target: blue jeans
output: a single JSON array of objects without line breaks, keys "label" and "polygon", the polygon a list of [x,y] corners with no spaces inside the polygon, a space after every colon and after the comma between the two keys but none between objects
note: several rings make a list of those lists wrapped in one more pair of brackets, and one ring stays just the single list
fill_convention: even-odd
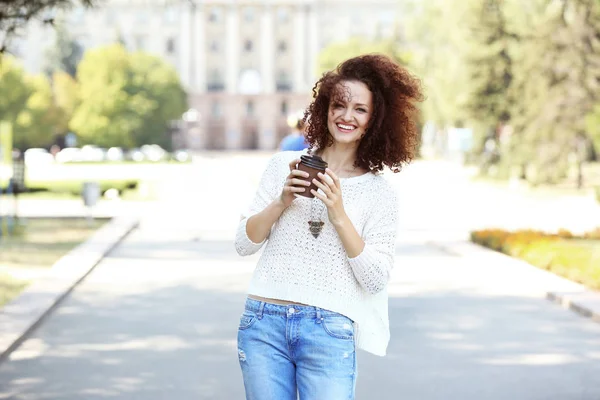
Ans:
[{"label": "blue jeans", "polygon": [[353,321],[340,314],[310,306],[285,306],[262,302],[247,298],[245,310],[240,319],[238,334],[238,354],[243,377],[247,400],[297,400],[298,396],[300,400],[354,400],[356,373],[356,360]]}]

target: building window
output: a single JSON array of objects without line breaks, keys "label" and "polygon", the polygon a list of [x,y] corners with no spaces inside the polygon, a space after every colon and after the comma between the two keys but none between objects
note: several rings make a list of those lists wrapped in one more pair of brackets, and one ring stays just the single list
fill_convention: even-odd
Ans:
[{"label": "building window", "polygon": [[244,44],[244,48],[246,52],[251,52],[253,48],[253,42],[250,40],[246,40]]},{"label": "building window", "polygon": [[208,19],[209,19],[210,22],[216,23],[220,21],[221,19],[221,9],[215,7],[210,10]]},{"label": "building window", "polygon": [[210,46],[210,50],[215,53],[219,51],[219,42],[216,40],[212,40]]},{"label": "building window", "polygon": [[135,49],[138,50],[144,50],[146,45],[146,40],[145,36],[139,35],[137,36],[135,36]]},{"label": "building window", "polygon": [[143,24],[147,23],[149,19],[149,15],[148,15],[147,11],[139,11],[136,13],[137,21],[138,23]]},{"label": "building window", "polygon": [[285,71],[280,71],[276,80],[276,90],[279,92],[287,92],[292,90],[292,86],[291,81],[288,75]]},{"label": "building window", "polygon": [[280,54],[281,54],[285,53],[287,50],[287,43],[284,41],[279,41],[277,49]]},{"label": "building window", "polygon": [[246,105],[246,113],[248,117],[250,117],[254,116],[254,103],[250,100],[249,100]]},{"label": "building window", "polygon": [[283,24],[288,22],[289,20],[289,12],[287,8],[278,8],[277,13],[277,18],[279,22],[279,23]]},{"label": "building window", "polygon": [[246,22],[253,22],[255,17],[255,9],[251,7],[246,7],[244,10],[244,18]]},{"label": "building window", "polygon": [[207,87],[207,91],[212,92],[224,91],[224,85],[222,75],[220,70],[218,69],[213,69],[210,73],[208,78]]},{"label": "building window", "polygon": [[177,11],[173,6],[169,6],[165,11],[164,16],[164,21],[168,23],[175,23],[177,20]]},{"label": "building window", "polygon": [[175,53],[175,39],[173,38],[169,38],[166,43],[166,48],[167,54],[171,54]]},{"label": "building window", "polygon": [[216,101],[212,103],[211,109],[211,113],[212,117],[216,118],[220,118],[222,116],[222,112],[221,105],[219,101]]},{"label": "building window", "polygon": [[71,14],[71,22],[76,24],[81,23],[84,21],[85,15],[85,9],[82,7],[76,7]]},{"label": "building window", "polygon": [[285,117],[287,117],[289,109],[288,104],[286,100],[283,100],[281,104],[281,115]]},{"label": "building window", "polygon": [[105,14],[105,21],[107,25],[111,26],[115,25],[116,19],[116,15],[114,10],[110,9],[108,9]]}]

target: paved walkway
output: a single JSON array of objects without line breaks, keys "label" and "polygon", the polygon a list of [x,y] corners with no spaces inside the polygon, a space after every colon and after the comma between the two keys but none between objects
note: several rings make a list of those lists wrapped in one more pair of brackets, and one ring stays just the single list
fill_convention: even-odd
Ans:
[{"label": "paved walkway", "polygon": [[[234,250],[230,239],[238,217],[232,212],[247,195],[255,175],[250,165],[259,168],[264,160],[241,160],[245,168],[224,168],[218,175],[204,164],[240,166],[231,160],[199,160],[197,170],[172,181],[173,189],[192,178],[203,185],[187,190],[185,199],[175,195],[148,213],[142,224],[71,293],[64,302],[0,368],[0,399],[58,399],[62,400],[101,399],[242,399],[243,392],[236,351],[236,330],[245,295],[245,291],[256,257],[240,258]],[[543,286],[497,264],[482,264],[479,257],[458,257],[427,243],[432,239],[442,241],[464,235],[463,227],[438,226],[429,217],[442,218],[440,202],[449,198],[448,206],[457,206],[457,194],[430,200],[427,195],[450,185],[442,185],[444,170],[427,170],[419,165],[397,180],[400,189],[411,196],[404,199],[405,217],[398,243],[396,268],[390,286],[390,310],[392,337],[387,358],[380,358],[360,351],[357,399],[462,400],[599,399],[600,386],[600,325],[545,300]],[[455,176],[456,188],[467,187]]]}]

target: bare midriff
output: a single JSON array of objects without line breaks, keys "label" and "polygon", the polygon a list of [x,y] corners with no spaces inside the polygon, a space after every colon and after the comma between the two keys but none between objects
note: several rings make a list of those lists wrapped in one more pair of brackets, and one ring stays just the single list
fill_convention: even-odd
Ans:
[{"label": "bare midriff", "polygon": [[283,300],[278,299],[266,298],[258,296],[252,295],[248,295],[248,298],[255,300],[273,304],[282,305],[299,305],[306,306],[306,304]]}]

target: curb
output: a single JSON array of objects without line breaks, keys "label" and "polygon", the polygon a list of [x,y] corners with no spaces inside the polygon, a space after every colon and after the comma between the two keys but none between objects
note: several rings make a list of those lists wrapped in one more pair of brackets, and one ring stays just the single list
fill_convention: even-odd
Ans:
[{"label": "curb", "polygon": [[482,258],[489,262],[501,263],[509,268],[525,272],[529,275],[538,277],[546,298],[562,307],[573,311],[596,322],[600,322],[600,292],[589,290],[584,286],[545,270],[541,269],[521,260],[468,241],[446,242],[429,241],[428,244],[441,249],[453,255],[463,257],[475,257]]},{"label": "curb", "polygon": [[117,245],[134,229],[138,226],[140,220],[136,217],[115,217],[95,233],[86,241],[82,243],[61,258],[52,266],[49,274],[27,286],[23,292],[0,310],[0,362],[5,360],[29,335],[94,268]]}]

